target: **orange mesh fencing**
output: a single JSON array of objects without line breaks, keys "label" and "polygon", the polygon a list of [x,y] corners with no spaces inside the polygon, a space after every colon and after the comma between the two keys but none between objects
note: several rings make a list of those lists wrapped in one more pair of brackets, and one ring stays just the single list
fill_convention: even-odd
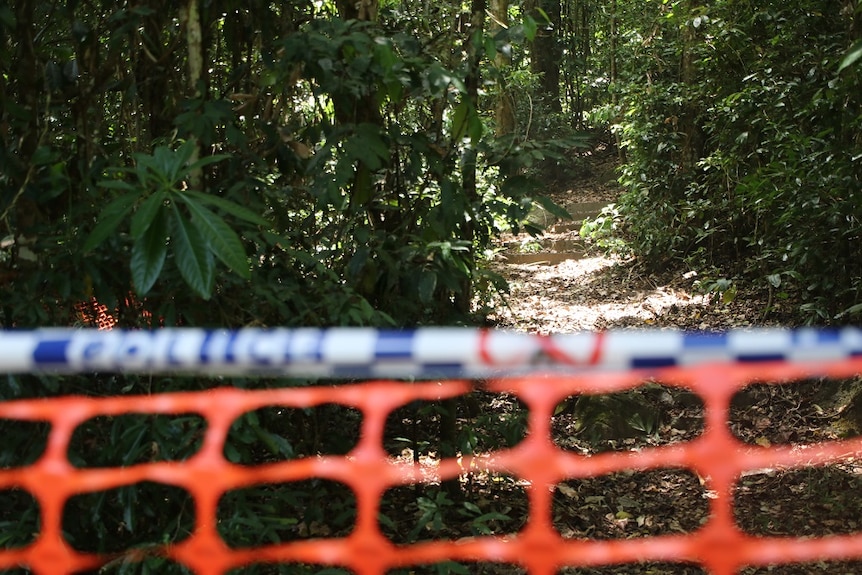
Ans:
[{"label": "orange mesh fencing", "polygon": [[115,316],[111,314],[109,308],[105,305],[98,302],[96,298],[92,298],[88,301],[84,302],[78,302],[75,306],[75,312],[77,317],[84,325],[97,328],[99,330],[110,330],[116,325],[117,321]]},{"label": "orange mesh fencing", "polygon": [[[193,495],[196,513],[193,533],[183,542],[156,551],[202,575],[217,574],[251,563],[297,562],[347,567],[359,575],[382,574],[391,568],[449,560],[509,563],[524,566],[531,574],[550,575],[563,566],[593,566],[646,561],[698,562],[713,574],[728,575],[748,565],[862,558],[862,534],[815,538],[755,537],[744,533],[734,521],[733,490],[742,472],[764,468],[787,468],[828,464],[862,454],[862,438],[803,446],[760,447],[744,444],[727,428],[731,397],[748,382],[769,380],[779,382],[814,374],[845,378],[862,372],[862,357],[819,363],[715,364],[684,368],[665,368],[648,372],[664,384],[688,388],[701,396],[705,407],[704,433],[689,442],[628,452],[609,452],[587,457],[560,449],[551,439],[551,419],[560,400],[578,393],[609,393],[642,385],[646,373],[636,371],[575,374],[534,375],[486,381],[482,389],[515,394],[529,409],[528,436],[514,448],[440,462],[435,480],[457,477],[467,469],[496,471],[516,476],[528,484],[529,518],[520,533],[395,546],[380,530],[378,515],[381,496],[390,487],[429,481],[428,470],[388,457],[382,443],[387,414],[414,400],[434,400],[468,394],[474,385],[467,381],[414,383],[375,381],[345,386],[257,390],[219,388],[211,391],[108,398],[73,397],[0,403],[0,418],[51,423],[48,445],[40,459],[27,467],[0,470],[0,489],[22,488],[34,496],[41,508],[41,529],[32,545],[0,551],[0,569],[24,565],[41,574],[58,574],[98,568],[113,557],[77,552],[64,540],[61,524],[64,504],[71,496],[147,481],[181,487]],[[566,540],[553,528],[551,513],[554,486],[567,479],[593,477],[620,471],[670,467],[694,470],[711,492],[709,519],[698,531],[628,540]],[[295,481],[310,478],[328,479],[349,485],[357,500],[356,523],[351,535],[232,550],[215,529],[218,500],[228,491],[265,483]],[[363,418],[359,443],[346,456],[320,456],[257,466],[238,466],[225,460],[223,449],[230,426],[241,414],[268,406],[311,408],[328,402],[360,409]],[[128,413],[199,414],[208,421],[202,448],[186,461],[145,463],[124,468],[78,469],[69,462],[67,454],[74,428],[90,418]]]}]

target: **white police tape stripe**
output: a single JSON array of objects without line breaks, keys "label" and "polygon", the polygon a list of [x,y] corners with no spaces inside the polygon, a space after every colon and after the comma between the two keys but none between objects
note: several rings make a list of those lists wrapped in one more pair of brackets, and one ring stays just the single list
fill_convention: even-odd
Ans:
[{"label": "white police tape stripe", "polygon": [[0,331],[0,372],[93,372],[258,374],[333,377],[406,377],[481,376],[524,371],[541,367],[567,370],[643,368],[716,362],[810,361],[862,357],[862,330],[773,329],[735,330],[722,333],[691,333],[667,330],[635,330],[543,336],[503,331],[462,328],[423,328],[411,331],[378,330],[367,328],[330,328],[210,330],[186,328],[175,328],[141,331],[48,328],[29,331]]}]

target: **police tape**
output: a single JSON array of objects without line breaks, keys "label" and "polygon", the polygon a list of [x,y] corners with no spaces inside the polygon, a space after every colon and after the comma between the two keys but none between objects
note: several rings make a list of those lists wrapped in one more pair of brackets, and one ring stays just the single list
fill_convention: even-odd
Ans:
[{"label": "police tape", "polygon": [[110,330],[52,328],[0,331],[0,373],[79,373],[92,372],[240,374],[254,375],[351,378],[386,377],[390,378],[489,377],[537,370],[564,371],[648,369],[709,363],[792,362],[813,362],[862,357],[862,329],[849,327],[835,330],[770,328],[719,332],[687,332],[671,330],[628,330],[548,335],[466,328],[424,328],[403,331],[366,328],[250,328],[234,330],[171,328],[152,330]]}]

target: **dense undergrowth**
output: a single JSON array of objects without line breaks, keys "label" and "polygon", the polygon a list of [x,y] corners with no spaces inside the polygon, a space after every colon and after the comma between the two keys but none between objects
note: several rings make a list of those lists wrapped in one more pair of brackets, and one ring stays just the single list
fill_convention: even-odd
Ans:
[{"label": "dense undergrowth", "polygon": [[[804,321],[816,323],[857,321],[862,293],[862,223],[859,218],[862,199],[862,78],[857,67],[842,67],[847,49],[860,34],[858,9],[824,10],[819,2],[771,3],[742,9],[735,2],[721,2],[672,13],[662,25],[656,27],[648,46],[641,35],[633,38],[634,64],[622,89],[618,130],[627,156],[621,180],[627,189],[619,204],[634,251],[656,267],[676,261],[775,290],[777,297],[800,296],[799,312]],[[674,58],[681,58],[682,66],[674,66]]]}]

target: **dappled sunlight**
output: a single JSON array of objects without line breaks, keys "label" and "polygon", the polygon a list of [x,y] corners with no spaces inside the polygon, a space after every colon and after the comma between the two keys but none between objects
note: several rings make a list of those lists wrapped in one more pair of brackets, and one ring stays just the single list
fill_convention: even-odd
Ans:
[{"label": "dappled sunlight", "polygon": [[[511,292],[508,299],[509,309],[502,309],[497,319],[504,326],[521,331],[545,333],[561,333],[584,330],[604,329],[610,327],[654,327],[658,317],[670,310],[676,311],[691,306],[701,308],[709,305],[709,297],[670,285],[659,285],[647,278],[634,274],[631,264],[612,257],[593,257],[577,260],[568,260],[553,266],[524,265],[507,267],[506,273],[511,282]],[[693,309],[690,317],[696,318],[698,311]]]}]

